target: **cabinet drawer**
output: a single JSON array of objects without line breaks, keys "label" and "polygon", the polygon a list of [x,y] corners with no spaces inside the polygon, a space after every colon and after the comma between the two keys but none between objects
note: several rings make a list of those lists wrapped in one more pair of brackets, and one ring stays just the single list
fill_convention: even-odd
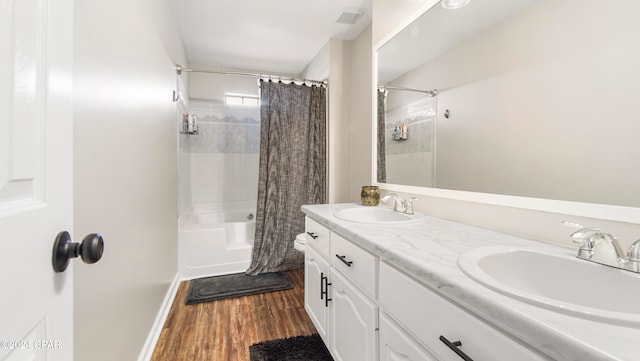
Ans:
[{"label": "cabinet drawer", "polygon": [[305,217],[305,230],[307,242],[307,245],[309,245],[316,249],[317,251],[326,256],[329,257],[330,241],[330,233],[329,229],[309,217]]},{"label": "cabinet drawer", "polygon": [[331,249],[330,260],[331,264],[356,285],[371,297],[375,298],[376,257],[355,245],[338,234],[332,233],[331,238]]},{"label": "cabinet drawer", "polygon": [[439,339],[442,335],[451,342],[460,341],[462,345],[458,348],[474,360],[510,361],[514,360],[538,361],[549,360],[537,354],[475,317],[385,263],[380,264],[380,275],[379,294],[380,304],[394,319],[400,323],[442,361],[460,361],[462,358],[456,354]]},{"label": "cabinet drawer", "polygon": [[418,345],[411,337],[406,334],[390,319],[382,311],[379,316],[379,343],[380,347],[379,358],[380,361],[438,361],[431,354],[424,350],[422,346]]}]

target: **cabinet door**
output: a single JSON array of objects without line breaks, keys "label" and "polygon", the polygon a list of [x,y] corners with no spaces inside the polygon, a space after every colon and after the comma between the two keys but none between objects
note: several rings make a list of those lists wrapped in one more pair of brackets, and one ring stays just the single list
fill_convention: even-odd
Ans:
[{"label": "cabinet door", "polygon": [[438,361],[420,346],[383,313],[380,313],[380,320],[379,334],[380,340],[380,361]]},{"label": "cabinet door", "polygon": [[328,296],[327,292],[323,292],[328,288],[329,266],[328,262],[321,256],[308,246],[305,250],[305,308],[320,335],[329,348],[329,338],[327,337],[329,318],[329,302],[326,300]]},{"label": "cabinet door", "polygon": [[356,290],[354,286],[341,275],[332,268],[330,281],[331,313],[331,329],[330,333],[331,343],[331,354],[336,361],[377,361],[377,337],[376,333],[377,325],[377,306],[362,293]]}]

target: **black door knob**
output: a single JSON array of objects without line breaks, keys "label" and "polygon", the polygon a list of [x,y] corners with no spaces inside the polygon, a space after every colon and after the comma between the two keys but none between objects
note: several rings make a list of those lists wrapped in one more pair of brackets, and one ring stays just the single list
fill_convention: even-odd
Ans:
[{"label": "black door knob", "polygon": [[80,256],[83,261],[88,264],[93,264],[101,259],[104,249],[104,243],[103,238],[100,234],[92,233],[86,236],[81,243],[75,243],[71,241],[71,237],[68,232],[64,231],[58,234],[54,242],[52,261],[53,267],[56,272],[62,272],[66,270],[71,259]]}]

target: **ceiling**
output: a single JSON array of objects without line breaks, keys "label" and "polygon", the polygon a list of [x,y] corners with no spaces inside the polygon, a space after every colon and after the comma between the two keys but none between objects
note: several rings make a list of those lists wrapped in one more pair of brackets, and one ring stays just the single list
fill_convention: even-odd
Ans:
[{"label": "ceiling", "polygon": [[[378,84],[385,84],[420,66],[457,46],[458,44],[508,18],[538,1],[539,0],[484,0],[482,1],[473,1],[467,6],[454,10],[448,10],[440,6],[435,6],[421,16],[378,50]],[[403,54],[402,58],[397,54]]]},{"label": "ceiling", "polygon": [[[172,0],[179,30],[185,47],[186,54],[189,64],[182,65],[215,69],[230,69],[288,75],[298,75],[331,38],[352,40],[371,23],[371,0],[180,0]],[[354,13],[363,12],[362,16],[355,25],[345,24],[335,22],[345,12]]]}]

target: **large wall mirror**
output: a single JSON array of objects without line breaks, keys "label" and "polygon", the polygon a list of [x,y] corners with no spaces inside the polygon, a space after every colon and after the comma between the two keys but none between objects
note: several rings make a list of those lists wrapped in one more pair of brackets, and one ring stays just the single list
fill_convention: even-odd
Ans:
[{"label": "large wall mirror", "polygon": [[471,0],[468,5],[454,10],[446,9],[438,3],[376,50],[378,92],[376,180],[381,184],[441,189],[636,208],[640,206],[640,23],[640,2],[619,0],[605,3],[594,0]]}]

